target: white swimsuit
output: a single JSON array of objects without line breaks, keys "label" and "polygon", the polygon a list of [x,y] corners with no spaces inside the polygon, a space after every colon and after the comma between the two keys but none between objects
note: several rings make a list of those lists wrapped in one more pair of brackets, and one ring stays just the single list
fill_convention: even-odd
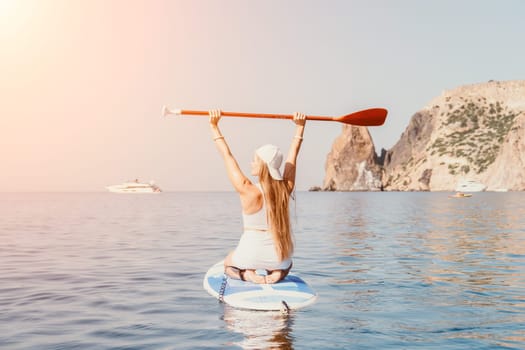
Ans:
[{"label": "white swimsuit", "polygon": [[[275,270],[279,269],[284,270],[290,267],[292,261],[291,257],[281,261],[277,255],[275,246],[273,240],[272,234],[268,229],[266,214],[266,207],[263,198],[263,206],[258,212],[251,214],[243,214],[244,231],[232,256],[232,261],[234,266],[240,269],[260,269]],[[255,185],[261,190],[260,184]]]}]

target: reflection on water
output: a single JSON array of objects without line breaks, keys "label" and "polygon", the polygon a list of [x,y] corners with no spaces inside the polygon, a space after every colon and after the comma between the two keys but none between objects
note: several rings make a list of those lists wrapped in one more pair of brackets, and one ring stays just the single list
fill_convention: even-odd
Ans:
[{"label": "reflection on water", "polygon": [[224,304],[224,320],[229,330],[242,335],[243,339],[233,344],[239,346],[243,349],[283,349],[281,350],[293,349],[293,338],[291,333],[293,324],[293,313],[286,313],[270,311],[266,312],[236,309]]},{"label": "reflection on water", "polygon": [[[344,291],[346,297],[338,300],[354,317],[351,324],[367,328],[380,328],[381,332],[402,334],[413,342],[424,344],[432,338],[427,334],[444,333],[449,340],[474,339],[512,348],[525,340],[525,240],[523,233],[525,206],[518,200],[504,202],[492,194],[482,193],[466,201],[440,200],[436,194],[413,194],[410,201],[400,201],[400,197],[389,194],[354,194],[351,199],[331,202],[331,210],[338,213],[338,220],[332,223],[331,251],[324,253],[337,258],[330,267],[338,271],[332,283]],[[375,316],[397,319],[391,324],[374,324]],[[381,206],[372,200],[374,195],[381,196]]]}]

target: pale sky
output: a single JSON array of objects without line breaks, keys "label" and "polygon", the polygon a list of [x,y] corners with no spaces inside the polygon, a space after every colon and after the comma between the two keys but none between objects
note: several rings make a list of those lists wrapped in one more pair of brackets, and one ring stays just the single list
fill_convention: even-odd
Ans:
[{"label": "pale sky", "polygon": [[[385,126],[369,128],[377,150],[393,147],[405,129],[412,115],[445,90],[461,85],[497,80],[525,80],[525,0],[435,0],[257,1],[235,0],[140,1],[135,0],[0,0],[0,191],[104,191],[104,187],[130,179],[153,180],[165,191],[232,190],[210,134],[206,117],[160,117],[163,104],[178,108],[290,114],[296,111],[317,115],[340,116],[365,108],[382,107],[390,110]],[[265,143],[274,143],[286,152],[295,130],[292,121],[225,118],[221,121],[222,130],[242,168],[247,174],[254,149]],[[326,157],[335,138],[341,133],[342,125],[334,122],[310,122],[307,126],[298,167],[297,187],[300,191],[323,183]]]}]

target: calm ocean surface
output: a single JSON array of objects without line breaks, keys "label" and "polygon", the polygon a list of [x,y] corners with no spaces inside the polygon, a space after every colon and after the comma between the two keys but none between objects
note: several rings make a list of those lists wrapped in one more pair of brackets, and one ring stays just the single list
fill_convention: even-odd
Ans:
[{"label": "calm ocean surface", "polygon": [[180,192],[155,195],[123,195],[107,193],[0,193],[0,349],[396,349],[525,349],[525,193],[476,193],[472,198],[448,199],[449,193],[321,193],[299,192],[293,209],[296,244],[294,271],[310,283],[319,295],[318,303],[287,316],[277,313],[236,310],[221,304],[202,289],[202,279],[208,268],[221,259],[234,247],[240,234],[240,207],[236,193],[194,193]]}]

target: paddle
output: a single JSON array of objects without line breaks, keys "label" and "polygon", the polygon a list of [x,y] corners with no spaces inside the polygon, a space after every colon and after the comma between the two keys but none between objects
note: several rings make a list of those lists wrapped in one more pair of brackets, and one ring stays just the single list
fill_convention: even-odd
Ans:
[{"label": "paddle", "polygon": [[[382,108],[371,108],[352,113],[339,117],[307,116],[306,120],[327,121],[334,121],[359,126],[379,126],[384,124],[388,111]],[[222,112],[222,116],[234,117],[253,118],[287,119],[293,119],[293,115],[277,114],[244,113],[242,112]],[[173,109],[163,106],[162,113],[163,116],[174,115],[188,115],[207,116],[209,115],[208,111]]]}]

